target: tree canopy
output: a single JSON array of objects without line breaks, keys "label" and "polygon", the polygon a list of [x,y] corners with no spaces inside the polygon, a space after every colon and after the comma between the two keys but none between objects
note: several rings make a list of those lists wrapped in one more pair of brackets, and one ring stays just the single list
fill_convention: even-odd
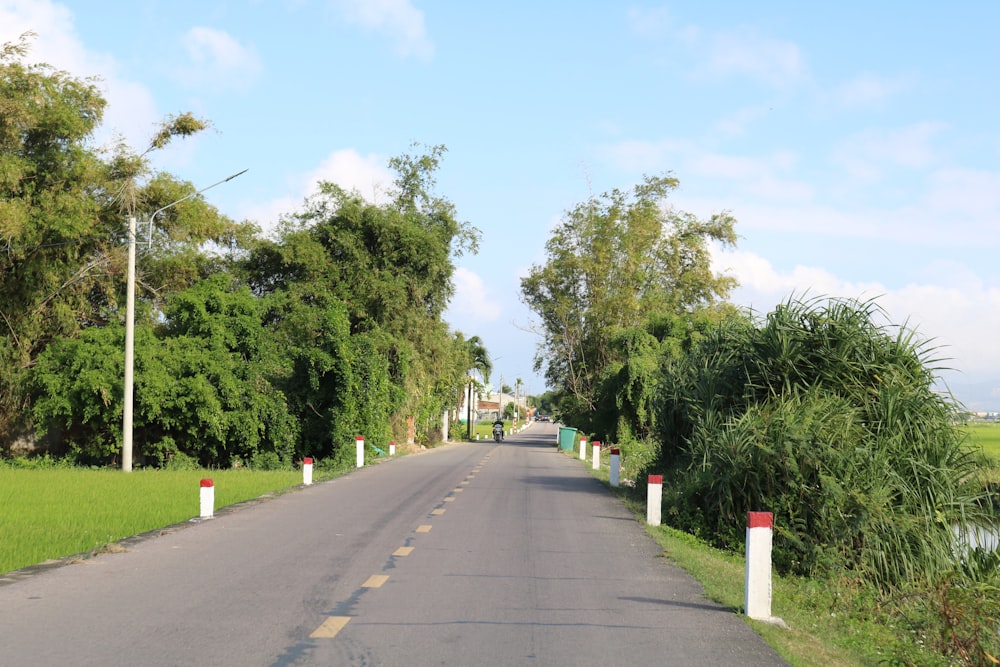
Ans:
[{"label": "tree canopy", "polygon": [[373,203],[330,182],[284,218],[274,239],[263,239],[252,224],[231,221],[205,202],[192,185],[152,168],[152,156],[171,142],[200,132],[209,124],[187,112],[167,117],[139,152],[121,142],[104,152],[91,144],[106,103],[93,82],[26,61],[29,35],[0,49],[0,240],[7,246],[0,260],[0,429],[6,446],[22,434],[44,433],[48,443],[89,463],[114,463],[121,444],[124,305],[128,215],[139,218],[134,435],[141,465],[193,462],[210,465],[290,460],[306,454],[335,459],[357,433],[376,444],[405,434],[408,416],[415,418],[419,438],[433,438],[444,413],[459,397],[471,360],[462,335],[450,331],[441,317],[453,292],[453,258],[478,246],[479,231],[457,218],[453,204],[432,190],[446,148],[437,146],[389,160],[397,177],[384,202]]},{"label": "tree canopy", "polygon": [[731,245],[735,243],[734,220],[724,212],[704,220],[672,208],[666,200],[679,183],[674,177],[647,177],[628,192],[615,190],[585,202],[568,211],[546,244],[546,264],[534,266],[521,283],[523,301],[539,316],[541,342],[535,366],[544,369],[547,382],[561,393],[560,411],[585,428],[594,426],[593,415],[600,401],[600,381],[611,365],[624,357],[613,341],[624,331],[645,326],[649,314],[691,314],[724,298],[736,283],[732,278],[712,272],[710,253],[711,244]]}]

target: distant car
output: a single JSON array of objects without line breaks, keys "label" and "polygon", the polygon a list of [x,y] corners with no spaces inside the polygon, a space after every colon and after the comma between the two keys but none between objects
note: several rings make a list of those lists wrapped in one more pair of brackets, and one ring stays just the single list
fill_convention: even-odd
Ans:
[{"label": "distant car", "polygon": [[545,415],[540,414],[535,416],[535,421],[544,422],[549,422],[551,418],[547,415]]}]

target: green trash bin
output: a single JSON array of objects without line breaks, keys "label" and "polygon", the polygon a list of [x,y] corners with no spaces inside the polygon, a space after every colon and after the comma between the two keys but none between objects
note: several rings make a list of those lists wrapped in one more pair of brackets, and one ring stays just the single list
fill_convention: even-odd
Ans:
[{"label": "green trash bin", "polygon": [[558,442],[560,450],[569,451],[573,451],[575,448],[577,429],[573,428],[560,426],[559,431],[559,438]]}]

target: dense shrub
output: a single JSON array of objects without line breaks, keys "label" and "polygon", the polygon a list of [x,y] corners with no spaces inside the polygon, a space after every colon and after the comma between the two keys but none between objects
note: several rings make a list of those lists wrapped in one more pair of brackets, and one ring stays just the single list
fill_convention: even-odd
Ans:
[{"label": "dense shrub", "polygon": [[951,423],[953,401],[936,391],[931,349],[909,330],[880,323],[884,315],[873,302],[788,300],[759,323],[746,316],[729,319],[694,345],[688,355],[666,363],[657,423],[662,444],[660,466],[673,468],[680,483],[669,491],[668,513],[679,525],[730,549],[742,549],[746,511],[774,511],[776,524],[774,560],[780,571],[815,575],[842,566],[884,587],[933,576],[953,563],[953,527],[982,519],[982,497],[966,483],[974,471],[974,458],[963,445],[962,435]]}]

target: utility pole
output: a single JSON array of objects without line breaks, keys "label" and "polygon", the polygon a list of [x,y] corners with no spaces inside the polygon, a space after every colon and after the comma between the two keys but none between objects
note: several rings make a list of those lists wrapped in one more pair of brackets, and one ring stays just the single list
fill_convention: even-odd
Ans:
[{"label": "utility pole", "polygon": [[[122,470],[127,473],[133,470],[133,428],[134,366],[135,285],[136,277],[136,220],[134,216],[129,216],[128,225],[128,267],[126,305],[125,360],[123,402],[123,429]],[[155,211],[149,218],[148,240],[147,247],[151,244],[153,223],[157,214],[223,183],[227,182],[245,173],[247,169],[237,173],[168,204]]]}]

